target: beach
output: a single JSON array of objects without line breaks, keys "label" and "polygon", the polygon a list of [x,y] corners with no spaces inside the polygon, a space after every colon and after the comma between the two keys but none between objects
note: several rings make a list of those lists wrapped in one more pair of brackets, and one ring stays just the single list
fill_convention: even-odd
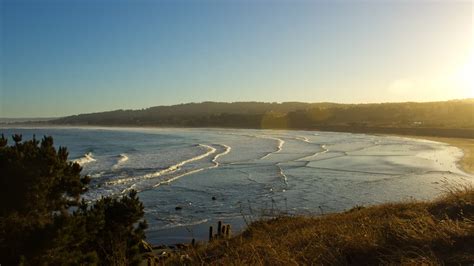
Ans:
[{"label": "beach", "polygon": [[463,154],[462,158],[458,162],[458,166],[465,172],[470,174],[474,174],[474,139],[462,138],[453,138],[441,137],[419,136],[414,136],[398,135],[401,137],[407,137],[417,139],[421,139],[439,142],[445,143],[458,148],[462,150]]},{"label": "beach", "polygon": [[464,154],[463,164],[469,167],[470,158],[466,149],[471,141],[464,139],[431,139],[423,137],[395,136],[333,132],[285,130],[256,130],[149,128],[103,128],[77,127],[73,128],[58,128],[4,129],[6,135],[18,133],[25,137],[49,135],[55,136],[55,144],[68,147],[72,160],[82,165],[83,173],[91,177],[91,185],[84,198],[94,200],[106,195],[121,195],[133,189],[139,192],[139,196],[145,207],[145,217],[148,221],[147,238],[152,245],[187,243],[194,237],[197,241],[207,240],[208,228],[220,221],[231,225],[235,234],[246,227],[243,215],[249,222],[257,220],[265,213],[284,212],[293,215],[313,215],[342,212],[356,206],[365,206],[410,200],[430,200],[442,194],[447,184],[462,184],[473,181],[466,167],[460,168],[457,163]]}]

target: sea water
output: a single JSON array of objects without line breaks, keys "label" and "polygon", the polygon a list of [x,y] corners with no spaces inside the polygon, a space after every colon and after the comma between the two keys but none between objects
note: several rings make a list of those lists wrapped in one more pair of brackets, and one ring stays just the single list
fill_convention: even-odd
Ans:
[{"label": "sea water", "polygon": [[189,241],[193,238],[206,240],[208,227],[220,220],[233,226],[234,231],[240,230],[247,223],[262,216],[282,213],[315,215],[346,210],[357,205],[367,205],[393,201],[431,199],[446,191],[447,187],[473,182],[474,178],[457,168],[456,163],[463,154],[459,149],[442,143],[399,137],[344,133],[305,131],[215,129],[111,128],[51,128],[0,128],[0,133],[7,135],[22,134],[25,140],[35,135],[38,139],[45,135],[54,136],[55,146],[67,146],[71,159],[83,166],[83,174],[89,175],[92,179],[89,191],[83,197],[92,202],[102,196],[120,196],[133,189],[139,192],[139,196],[145,206],[145,217],[148,223],[147,238],[152,244],[170,244]]}]

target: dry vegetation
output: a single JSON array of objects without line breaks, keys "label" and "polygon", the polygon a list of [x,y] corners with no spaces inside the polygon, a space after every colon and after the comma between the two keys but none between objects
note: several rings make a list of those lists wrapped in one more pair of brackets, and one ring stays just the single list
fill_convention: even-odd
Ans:
[{"label": "dry vegetation", "polygon": [[229,240],[217,240],[205,245],[186,250],[187,255],[177,255],[167,260],[165,264],[177,264],[262,265],[326,264],[330,265],[357,264],[470,264],[474,263],[474,188],[450,191],[443,197],[432,202],[414,202],[387,204],[365,208],[359,207],[343,213],[326,215],[322,217],[282,217],[253,223],[241,234]]}]

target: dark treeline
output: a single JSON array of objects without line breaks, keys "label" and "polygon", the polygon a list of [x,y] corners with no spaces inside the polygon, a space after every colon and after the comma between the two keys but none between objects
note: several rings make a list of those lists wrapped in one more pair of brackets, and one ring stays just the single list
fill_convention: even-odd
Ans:
[{"label": "dark treeline", "polygon": [[67,149],[63,147],[55,148],[52,137],[44,137],[41,142],[35,139],[22,141],[21,135],[14,135],[12,144],[8,146],[8,140],[0,134],[0,265],[137,265],[141,262],[145,236],[146,223],[143,219],[144,208],[135,191],[121,197],[104,197],[94,202],[86,202],[81,196],[87,189],[91,178],[81,175],[82,168],[76,163],[69,161]]},{"label": "dark treeline", "polygon": [[138,110],[120,110],[71,116],[49,121],[54,124],[82,125],[125,126],[163,126],[186,127],[216,127],[249,128],[300,129],[316,129],[323,130],[369,132],[373,131],[384,133],[385,129],[409,131],[415,128],[419,132],[441,129],[442,135],[451,134],[454,129],[458,130],[457,135],[467,137],[472,136],[474,128],[474,100],[465,100],[419,103],[410,102],[404,103],[358,104],[308,103],[289,102],[285,103],[270,103],[248,102],[222,103],[213,102],[193,103],[168,106],[161,106]]}]

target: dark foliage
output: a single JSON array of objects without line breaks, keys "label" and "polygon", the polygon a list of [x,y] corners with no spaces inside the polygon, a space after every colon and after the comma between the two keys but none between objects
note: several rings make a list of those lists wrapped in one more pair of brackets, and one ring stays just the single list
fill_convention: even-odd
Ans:
[{"label": "dark foliage", "polygon": [[80,175],[81,168],[78,164],[68,161],[68,151],[62,147],[56,150],[51,137],[44,137],[41,142],[35,139],[22,142],[21,134],[13,136],[14,145],[10,146],[2,134],[0,141],[0,264],[11,265],[22,263],[31,265],[42,264],[83,264],[96,263],[104,265],[121,264],[137,264],[140,260],[138,246],[144,238],[144,231],[146,224],[142,219],[144,213],[142,204],[134,191],[121,198],[103,198],[92,204],[80,200],[80,196],[86,189],[90,178]]},{"label": "dark foliage", "polygon": [[[230,103],[207,102],[155,107],[139,110],[121,110],[72,116],[49,121],[55,124],[143,126],[205,127],[262,128],[317,129],[335,131],[345,131],[382,133],[388,131],[394,133],[404,133],[399,131],[408,130],[410,134],[417,134],[417,132],[430,132],[440,129],[440,135],[458,137],[467,137],[472,136],[474,129],[474,100],[460,100],[456,101],[414,103],[350,104],[316,103],[297,103],[293,102],[281,103],[240,102]],[[453,129],[459,130],[459,132],[446,131]]]}]

